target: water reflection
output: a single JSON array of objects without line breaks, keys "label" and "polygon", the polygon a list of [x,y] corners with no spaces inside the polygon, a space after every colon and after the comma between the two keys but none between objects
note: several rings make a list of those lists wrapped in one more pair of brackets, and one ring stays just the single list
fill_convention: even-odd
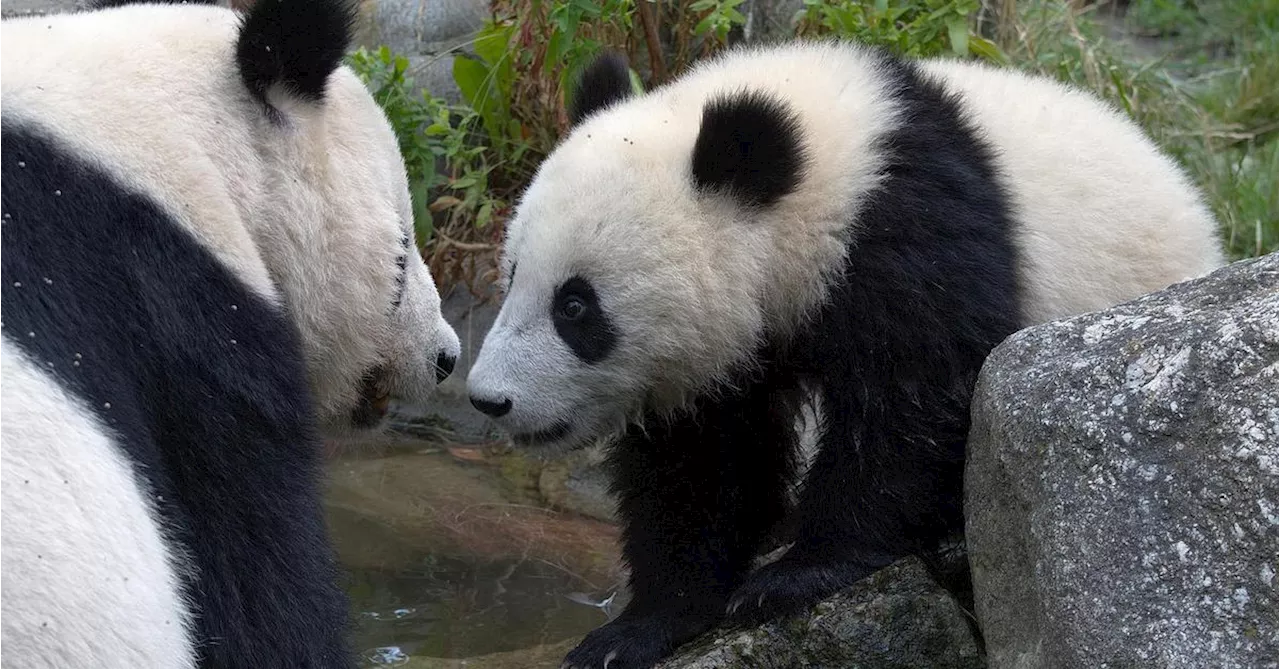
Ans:
[{"label": "water reflection", "polygon": [[523,500],[513,501],[497,467],[453,458],[436,448],[416,452],[344,458],[330,463],[329,524],[344,570],[344,584],[352,602],[355,643],[366,669],[397,666],[413,669],[456,667],[495,669],[502,667],[558,667],[565,653],[585,634],[620,609],[619,602],[602,605],[617,588],[616,530],[606,523],[536,507]]},{"label": "water reflection", "polygon": [[367,666],[386,666],[409,656],[465,658],[550,644],[580,635],[606,621],[601,610],[571,601],[566,595],[581,587],[574,577],[536,560],[487,562],[425,555],[419,563],[399,569],[349,571],[347,588],[356,616],[358,648],[373,649],[366,653]]}]

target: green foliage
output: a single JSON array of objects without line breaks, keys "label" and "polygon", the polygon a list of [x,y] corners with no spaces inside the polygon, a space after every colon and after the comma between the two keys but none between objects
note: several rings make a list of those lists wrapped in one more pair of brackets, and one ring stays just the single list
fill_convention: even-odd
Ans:
[{"label": "green foliage", "polygon": [[[575,72],[604,47],[605,43],[592,35],[604,27],[623,34],[631,32],[635,11],[635,0],[606,0],[600,3],[589,0],[558,0],[550,4],[549,19],[552,29],[545,42],[546,56],[543,60],[543,74],[552,74],[558,69],[565,72]],[[595,29],[591,31],[583,30],[584,25]]]},{"label": "green foliage", "polygon": [[461,212],[480,226],[488,225],[495,209],[505,208],[505,203],[491,188],[489,176],[494,168],[493,153],[478,133],[482,125],[483,113],[471,106],[450,104],[424,93],[414,96],[414,83],[407,73],[409,64],[408,59],[392,54],[385,46],[371,52],[362,48],[351,54],[346,61],[373,93],[375,99],[385,112],[398,139],[405,164],[413,203],[415,229],[419,243],[425,245],[433,239],[436,231],[433,213],[454,211]]},{"label": "green foliage", "polygon": [[972,20],[980,4],[978,0],[878,0],[872,2],[854,0],[804,0],[804,6],[793,18],[797,34],[803,36],[819,36],[832,35],[868,44],[887,47],[895,53],[910,57],[926,57],[950,54],[961,56],[975,55],[998,62],[1003,61],[1003,55],[994,43],[974,33],[971,28]]},{"label": "green foliage", "polygon": [[726,41],[729,32],[734,28],[745,24],[746,20],[744,15],[737,9],[745,0],[698,0],[689,6],[689,10],[693,12],[705,12],[705,16],[695,24],[694,33],[698,35],[710,35],[722,43]]}]

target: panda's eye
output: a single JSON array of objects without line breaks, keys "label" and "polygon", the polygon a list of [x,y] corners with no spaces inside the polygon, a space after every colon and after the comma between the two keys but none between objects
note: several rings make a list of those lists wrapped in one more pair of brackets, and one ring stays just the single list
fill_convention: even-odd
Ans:
[{"label": "panda's eye", "polygon": [[561,318],[567,321],[576,321],[583,317],[587,311],[587,307],[584,301],[580,298],[576,296],[570,295],[561,300],[557,310],[557,315]]},{"label": "panda's eye", "polygon": [[584,277],[576,275],[571,277],[558,287],[550,305],[551,319],[558,335],[571,351],[587,364],[595,364],[605,359],[615,347],[619,336],[592,283]]}]

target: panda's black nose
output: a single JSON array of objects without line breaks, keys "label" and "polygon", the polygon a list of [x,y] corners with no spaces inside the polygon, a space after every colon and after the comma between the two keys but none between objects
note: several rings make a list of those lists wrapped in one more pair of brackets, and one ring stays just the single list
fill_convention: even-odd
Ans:
[{"label": "panda's black nose", "polygon": [[437,369],[437,382],[441,383],[450,376],[456,365],[457,358],[441,351],[438,356],[436,363]]},{"label": "panda's black nose", "polygon": [[498,418],[507,414],[512,409],[512,400],[509,398],[505,398],[500,402],[482,399],[472,395],[470,399],[471,404],[478,410],[483,413],[494,418]]}]

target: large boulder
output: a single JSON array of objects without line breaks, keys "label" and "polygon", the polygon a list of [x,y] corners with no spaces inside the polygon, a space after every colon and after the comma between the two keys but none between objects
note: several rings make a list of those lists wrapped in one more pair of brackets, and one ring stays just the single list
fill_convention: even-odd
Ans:
[{"label": "large boulder", "polygon": [[989,356],[976,388],[966,481],[967,534],[978,618],[985,634],[991,667],[1275,667],[1277,658],[1277,297],[1277,255],[1273,255],[1239,263],[1108,310],[1027,329],[1010,337]]},{"label": "large boulder", "polygon": [[373,48],[385,45],[395,53],[406,57],[410,64],[408,75],[414,79],[417,88],[453,103],[460,102],[461,96],[452,76],[454,56],[468,49],[490,12],[488,0],[360,0],[361,19],[357,28],[356,45]]},{"label": "large boulder", "polygon": [[0,7],[0,16],[6,18],[28,16],[37,16],[72,12],[82,9],[85,3],[80,0],[6,0]]},{"label": "large boulder", "polygon": [[661,669],[789,669],[807,667],[819,668],[918,669],[980,669],[983,665],[981,652],[963,610],[945,590],[936,584],[918,558],[909,558],[882,570],[817,606],[806,615],[744,631],[722,631],[710,634],[686,647],[676,656],[660,665]]}]

